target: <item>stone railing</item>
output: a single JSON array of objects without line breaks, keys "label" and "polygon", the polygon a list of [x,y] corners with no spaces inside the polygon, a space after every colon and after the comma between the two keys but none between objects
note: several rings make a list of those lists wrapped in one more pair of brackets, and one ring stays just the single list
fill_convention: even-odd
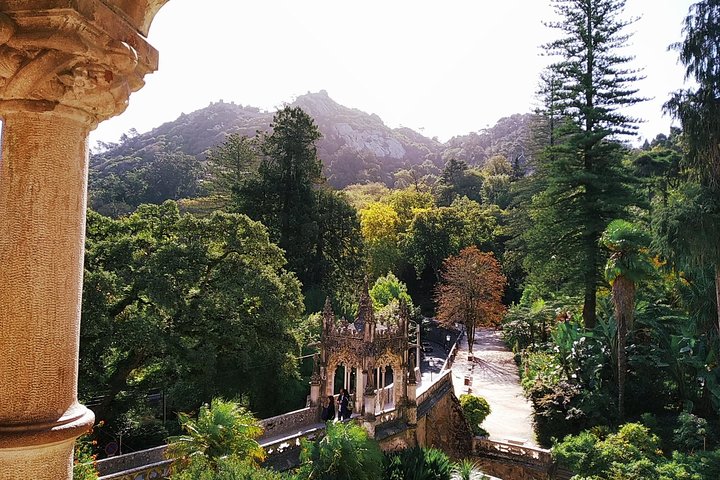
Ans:
[{"label": "stone railing", "polygon": [[436,392],[447,386],[448,382],[452,388],[452,370],[444,370],[440,375],[428,388],[417,396],[417,404],[418,406],[425,402],[429,398],[433,396]]},{"label": "stone railing", "polygon": [[378,411],[382,411],[387,408],[394,408],[394,383],[380,389],[376,389],[376,408]]},{"label": "stone railing", "polygon": [[96,466],[101,480],[137,480],[160,479],[165,477],[173,460],[167,460],[165,457],[166,446],[162,446],[127,454],[103,459],[96,462]]},{"label": "stone railing", "polygon": [[260,444],[266,452],[267,457],[263,465],[276,470],[283,471],[291,469],[298,466],[302,440],[314,441],[322,437],[325,433],[325,425],[317,425],[319,426],[308,428],[295,434],[280,438],[275,437],[274,439],[266,441],[260,440]]},{"label": "stone railing", "polygon": [[276,438],[264,441],[260,439],[259,443],[269,457],[275,454],[281,453],[288,449],[299,447],[302,439],[313,441],[323,435],[325,431],[325,425],[316,427],[303,430],[303,431],[280,438]]},{"label": "stone railing", "polygon": [[386,411],[379,412],[376,416],[376,425],[379,425],[390,422],[399,418],[399,414],[398,409],[394,408]]},{"label": "stone railing", "polygon": [[172,464],[172,460],[166,460],[154,464],[148,465],[106,476],[100,476],[98,480],[158,480],[168,478],[170,473],[170,468]]},{"label": "stone railing", "polygon": [[264,430],[263,438],[271,437],[287,433],[297,432],[303,428],[314,424],[319,421],[318,416],[319,411],[317,407],[306,407],[306,408],[290,412],[277,416],[264,419],[259,422]]},{"label": "stone railing", "polygon": [[483,438],[475,437],[473,440],[473,454],[482,456],[486,455],[502,457],[516,461],[520,461],[548,466],[553,465],[553,458],[550,450],[502,442],[495,441]]},{"label": "stone railing", "polygon": [[451,369],[458,351],[459,347],[459,338],[453,345],[449,352],[447,357],[442,367],[441,372]]}]

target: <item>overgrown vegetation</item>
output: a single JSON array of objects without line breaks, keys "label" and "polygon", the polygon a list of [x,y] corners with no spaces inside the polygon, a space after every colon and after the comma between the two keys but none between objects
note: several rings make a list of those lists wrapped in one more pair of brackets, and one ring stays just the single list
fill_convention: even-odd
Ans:
[{"label": "overgrown vegetation", "polygon": [[482,397],[469,394],[462,394],[459,399],[465,417],[470,425],[473,434],[477,436],[488,436],[488,432],[481,426],[482,423],[491,412],[491,408],[487,401]]},{"label": "overgrown vegetation", "polygon": [[[584,478],[716,478],[720,402],[720,267],[720,195],[718,191],[718,148],[720,6],[708,0],[696,2],[685,22],[685,39],[675,46],[695,88],[675,93],[666,106],[682,125],[633,149],[625,142],[637,124],[622,109],[642,100],[634,59],[624,53],[629,39],[623,0],[555,0],[558,38],[545,47],[553,62],[542,77],[538,115],[506,118],[491,131],[454,139],[443,149],[403,128],[397,131],[414,160],[404,162],[329,144],[319,133],[331,120],[313,118],[297,106],[285,108],[255,136],[259,112],[231,123],[239,133],[209,143],[177,134],[155,142],[132,134],[133,152],[120,160],[101,155],[93,161],[91,203],[102,212],[88,214],[80,394],[108,424],[101,435],[120,435],[136,449],[156,444],[177,431],[172,411],[193,411],[217,395],[246,399],[248,408],[263,416],[290,410],[304,402],[309,366],[296,359],[313,352],[319,326],[316,315],[329,296],[336,311],[351,318],[359,285],[366,274],[380,318],[391,318],[401,301],[449,324],[464,323],[471,336],[474,326],[502,322],[503,333],[520,366],[523,387],[533,405],[539,441]],[[348,426],[332,426],[322,443],[306,445],[304,473],[312,478],[342,478],[356,471],[377,473],[391,465],[395,476],[409,475],[410,464],[446,471],[439,454],[417,450],[382,459],[370,440]],[[195,476],[210,464],[220,478],[276,478],[233,460],[197,460]],[[468,413],[476,429],[485,408],[481,405]],[[364,125],[379,128],[375,119],[363,119]],[[191,119],[182,117],[184,132]]]}]

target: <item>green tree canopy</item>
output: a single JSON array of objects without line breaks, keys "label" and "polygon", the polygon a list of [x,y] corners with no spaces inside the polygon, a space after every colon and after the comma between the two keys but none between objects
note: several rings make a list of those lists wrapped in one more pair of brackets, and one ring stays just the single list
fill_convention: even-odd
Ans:
[{"label": "green tree canopy", "polygon": [[531,213],[534,225],[523,233],[529,248],[525,264],[535,282],[549,284],[559,281],[584,296],[583,317],[588,328],[594,326],[596,317],[596,293],[605,259],[598,245],[601,234],[613,218],[624,218],[626,207],[635,201],[629,178],[621,164],[622,148],[617,141],[618,136],[634,133],[636,127],[632,118],[620,113],[620,109],[641,101],[633,84],[638,78],[637,72],[627,66],[632,58],[620,53],[630,37],[623,31],[632,22],[622,19],[625,0],[552,0],[560,20],[548,24],[559,32],[559,38],[545,46],[546,53],[558,59],[550,68],[545,91],[546,107],[542,113],[550,120],[551,128],[549,146],[539,160],[538,171],[542,191],[533,197]]},{"label": "green tree canopy", "polygon": [[299,340],[294,333],[303,309],[300,286],[295,276],[284,269],[285,260],[281,250],[269,241],[267,229],[243,215],[216,213],[206,219],[180,214],[174,202],[167,202],[162,205],[143,205],[131,216],[115,220],[90,212],[88,216],[81,337],[80,393],[85,399],[102,395],[102,402],[94,409],[98,418],[106,419],[128,410],[135,399],[141,401],[145,392],[157,388],[165,390],[169,411],[195,409],[200,401],[219,395],[230,397],[247,395],[253,408],[264,415],[284,411],[295,405],[284,393],[298,373],[294,357],[299,350]]},{"label": "green tree canopy", "polygon": [[[321,137],[314,120],[299,107],[285,107],[274,116],[271,133],[264,134],[259,140],[262,157],[256,175],[246,181],[238,188],[235,208],[267,226],[272,240],[285,251],[289,269],[297,275],[306,293],[319,290],[320,294],[307,296],[322,301],[328,292],[335,298],[342,298],[350,294],[360,277],[363,263],[363,246],[357,214],[345,197],[325,187],[321,164],[314,143]],[[320,308],[321,304],[310,307]]]}]

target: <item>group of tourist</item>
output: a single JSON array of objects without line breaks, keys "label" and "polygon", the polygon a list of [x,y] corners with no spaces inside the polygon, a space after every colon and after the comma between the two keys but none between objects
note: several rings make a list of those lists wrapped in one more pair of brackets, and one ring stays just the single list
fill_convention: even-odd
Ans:
[{"label": "group of tourist", "polygon": [[[338,406],[337,419],[340,421],[344,421],[350,418],[352,410],[352,405],[350,396],[348,392],[344,387],[340,391],[337,401]],[[336,414],[335,399],[333,395],[330,395],[323,399],[321,414],[321,420],[327,422],[335,419]]]}]

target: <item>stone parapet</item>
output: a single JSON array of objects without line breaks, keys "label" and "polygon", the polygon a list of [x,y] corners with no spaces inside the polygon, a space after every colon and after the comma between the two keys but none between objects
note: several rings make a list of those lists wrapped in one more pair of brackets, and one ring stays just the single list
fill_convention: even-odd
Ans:
[{"label": "stone parapet", "polygon": [[319,420],[319,408],[313,406],[290,412],[277,416],[264,419],[259,422],[264,431],[261,441],[262,444],[262,439],[281,435],[284,433],[292,433],[310,425],[317,423]]},{"label": "stone parapet", "polygon": [[97,461],[96,466],[98,473],[101,478],[114,478],[115,475],[126,474],[130,471],[140,468],[147,468],[154,464],[166,461],[165,453],[167,445],[162,446],[122,455],[111,457]]}]

